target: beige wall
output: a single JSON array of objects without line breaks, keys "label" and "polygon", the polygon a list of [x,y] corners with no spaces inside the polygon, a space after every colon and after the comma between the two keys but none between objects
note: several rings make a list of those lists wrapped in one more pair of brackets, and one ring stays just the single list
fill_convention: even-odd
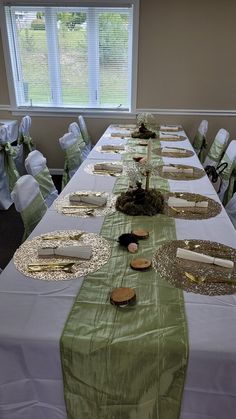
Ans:
[{"label": "beige wall", "polygon": [[[236,57],[234,51],[236,36],[236,2],[232,0],[200,0],[196,1],[182,0],[140,0],[140,17],[138,63],[137,104],[137,109],[173,109],[212,110],[217,111],[215,116],[203,115],[157,115],[157,119],[162,122],[176,122],[181,123],[192,138],[199,123],[203,118],[209,120],[209,139],[213,138],[219,128],[224,127],[230,131],[231,138],[236,138],[236,116],[223,116],[226,110],[234,110],[236,115]],[[47,156],[49,168],[63,168],[63,155],[58,144],[58,138],[67,131],[68,124],[76,119],[76,115],[67,117],[57,116],[40,117],[32,115],[32,136],[37,144],[37,148]],[[86,119],[94,144],[101,135],[109,123],[121,121],[116,119],[87,117]],[[0,105],[10,105],[1,38],[0,40]],[[0,110],[0,118],[16,118],[9,112]]]}]

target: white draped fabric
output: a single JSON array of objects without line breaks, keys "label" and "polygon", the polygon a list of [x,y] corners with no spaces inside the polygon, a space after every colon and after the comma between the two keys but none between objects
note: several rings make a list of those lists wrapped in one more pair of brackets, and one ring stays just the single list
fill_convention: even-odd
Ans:
[{"label": "white draped fabric", "polygon": [[[51,282],[29,279],[16,270],[13,262],[1,273],[0,290],[0,363],[1,367],[0,382],[0,419],[66,419],[60,358],[59,341],[66,320],[84,278],[68,281]],[[183,396],[180,419],[235,419],[236,397],[236,335],[235,331],[236,317],[236,295],[208,296],[184,292],[185,304],[189,336],[190,353],[186,381]],[[199,221],[175,219],[177,239],[199,239],[217,241],[236,248],[236,232],[223,207],[222,211],[217,217]],[[121,155],[111,153],[105,154],[92,151],[88,160],[84,161],[77,172],[62,192],[61,196],[79,190],[112,191],[115,181],[114,177],[88,174],[85,170],[87,165],[115,158],[120,161]],[[99,233],[103,222],[103,217],[69,217],[58,213],[53,205],[47,212],[30,237],[56,230],[81,229],[86,231]],[[210,197],[220,202],[206,175],[205,176],[199,180],[189,181],[169,181],[170,190],[196,192]],[[200,167],[199,159],[195,156],[178,160],[179,163]],[[109,129],[100,140],[98,145],[107,144],[110,130]],[[178,145],[192,149],[191,143],[187,140]],[[174,158],[165,158],[165,164],[176,162]],[[165,145],[176,147],[176,143],[161,142]],[[119,142],[127,143],[125,139]]]}]

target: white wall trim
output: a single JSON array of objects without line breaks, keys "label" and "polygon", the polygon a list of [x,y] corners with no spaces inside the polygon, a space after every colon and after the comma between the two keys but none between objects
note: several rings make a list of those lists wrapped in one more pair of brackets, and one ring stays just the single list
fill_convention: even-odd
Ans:
[{"label": "white wall trim", "polygon": [[157,109],[147,109],[143,108],[145,109],[136,109],[136,113],[138,114],[139,113],[146,112],[159,115],[192,115],[196,116],[199,115],[220,116],[236,116],[236,110],[225,109],[221,110],[217,109],[163,109],[165,108]]},{"label": "white wall trim", "polygon": [[137,114],[144,112],[151,113],[155,115],[191,115],[196,116],[200,115],[211,116],[236,116],[236,110],[232,109],[190,109],[152,108],[137,108],[135,112],[108,110],[100,110],[69,108],[54,108],[24,107],[18,108],[5,104],[0,104],[0,111],[7,111],[12,113],[12,115],[19,116],[23,116],[27,114],[34,116],[47,117],[58,117],[56,116],[64,117],[77,117],[80,113],[89,118],[124,119],[131,119],[135,118]]}]

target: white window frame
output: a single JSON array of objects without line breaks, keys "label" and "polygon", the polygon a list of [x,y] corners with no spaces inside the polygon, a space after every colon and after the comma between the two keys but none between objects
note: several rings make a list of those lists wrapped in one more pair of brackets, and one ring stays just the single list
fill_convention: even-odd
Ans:
[{"label": "white window frame", "polygon": [[[53,90],[52,93],[56,106],[43,107],[39,106],[17,106],[17,99],[14,84],[19,95],[24,95],[23,84],[14,79],[14,73],[17,74],[17,68],[13,73],[11,65],[10,50],[13,46],[8,44],[7,25],[5,15],[4,5],[16,6],[20,11],[19,0],[14,0],[10,1],[0,0],[0,20],[4,49],[4,53],[7,75],[10,99],[10,107],[14,114],[21,114],[26,112],[41,115],[45,114],[74,113],[78,114],[78,112],[89,114],[93,114],[98,116],[102,114],[113,115],[135,115],[136,111],[137,83],[138,42],[139,3],[139,0],[126,0],[122,1],[110,0],[106,0],[103,4],[99,1],[87,0],[83,2],[70,1],[70,7],[82,7],[86,8],[91,6],[100,7],[128,7],[133,7],[133,15],[132,30],[129,34],[131,42],[129,44],[132,50],[128,53],[130,61],[130,72],[128,92],[129,96],[128,100],[130,105],[129,109],[105,109],[96,107],[97,101],[99,101],[98,92],[99,75],[97,72],[97,77],[94,77],[93,66],[89,66],[90,69],[89,76],[91,86],[89,98],[89,108],[69,107],[61,105],[60,89],[56,89],[57,95]],[[24,0],[23,4],[37,10],[39,7],[50,6],[58,7],[69,6],[65,0],[60,0],[49,2],[45,0]],[[51,86],[55,85],[55,81],[60,82],[60,76],[54,66],[49,66],[53,69],[50,73],[50,76],[54,81]],[[57,38],[51,34],[48,44],[52,46],[54,42],[57,42]],[[98,61],[98,48],[89,55],[93,55]],[[88,15],[89,20],[93,19],[93,16]],[[96,23],[94,26],[94,34],[96,30]],[[94,44],[93,43],[89,43],[89,48]],[[56,61],[59,58],[54,55]],[[57,67],[59,72],[59,65]]]}]

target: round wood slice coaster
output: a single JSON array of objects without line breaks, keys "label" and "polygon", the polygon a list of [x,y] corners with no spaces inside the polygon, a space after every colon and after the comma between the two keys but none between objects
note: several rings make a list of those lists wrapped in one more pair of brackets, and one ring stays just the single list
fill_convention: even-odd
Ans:
[{"label": "round wood slice coaster", "polygon": [[136,294],[134,289],[126,287],[121,287],[113,290],[111,294],[110,299],[111,304],[117,305],[118,306],[122,306],[134,303],[136,300]]},{"label": "round wood slice coaster", "polygon": [[145,270],[151,267],[152,263],[151,260],[144,258],[135,258],[137,259],[133,259],[130,264],[131,268],[135,269],[136,270]]},{"label": "round wood slice coaster", "polygon": [[136,229],[131,232],[131,233],[135,235],[138,239],[147,239],[149,236],[149,232],[143,229]]}]

